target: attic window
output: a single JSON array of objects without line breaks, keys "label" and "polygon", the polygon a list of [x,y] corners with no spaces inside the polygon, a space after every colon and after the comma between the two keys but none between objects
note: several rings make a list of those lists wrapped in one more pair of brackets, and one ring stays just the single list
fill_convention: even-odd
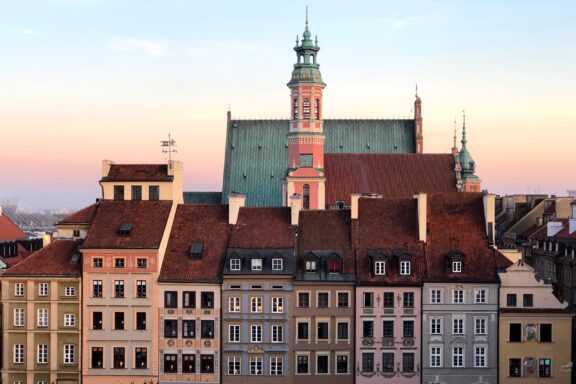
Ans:
[{"label": "attic window", "polygon": [[203,242],[193,242],[189,250],[189,257],[192,259],[200,259],[202,255],[203,247]]},{"label": "attic window", "polygon": [[239,271],[241,267],[241,260],[238,258],[234,258],[230,259],[230,270],[233,271]]},{"label": "attic window", "polygon": [[462,273],[463,271],[463,263],[464,255],[459,251],[452,251],[448,253],[447,257],[447,261],[449,272],[454,273]]},{"label": "attic window", "polygon": [[81,253],[77,252],[75,252],[72,256],[70,262],[70,264],[74,265],[78,264],[78,262],[81,256]]},{"label": "attic window", "polygon": [[327,268],[328,266],[328,273],[333,274],[341,273],[342,263],[341,258],[337,255],[338,254],[332,253],[328,259]]},{"label": "attic window", "polygon": [[123,236],[127,236],[131,234],[132,227],[133,227],[132,223],[128,222],[126,222],[122,224],[121,225],[118,229],[118,234]]},{"label": "attic window", "polygon": [[452,272],[455,273],[461,273],[462,271],[462,261],[453,261],[452,264]]},{"label": "attic window", "polygon": [[251,261],[251,269],[254,271],[261,271],[262,269],[262,259],[260,258],[253,258]]}]

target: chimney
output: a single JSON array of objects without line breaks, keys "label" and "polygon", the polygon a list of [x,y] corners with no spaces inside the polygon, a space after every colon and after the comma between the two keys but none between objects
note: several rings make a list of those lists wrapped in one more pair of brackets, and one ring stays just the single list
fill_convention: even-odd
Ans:
[{"label": "chimney", "polygon": [[417,200],[417,211],[418,225],[419,241],[426,242],[427,238],[427,193],[420,193],[414,196]]},{"label": "chimney", "polygon": [[485,219],[485,224],[486,234],[488,238],[490,244],[495,244],[495,200],[496,196],[493,194],[485,193],[483,196],[483,203]]},{"label": "chimney", "polygon": [[102,178],[107,177],[109,173],[111,165],[114,164],[115,164],[115,162],[110,160],[102,160]]},{"label": "chimney", "polygon": [[359,199],[361,195],[360,193],[352,193],[351,198],[351,219],[358,219],[358,205]]},{"label": "chimney", "polygon": [[289,197],[291,210],[291,225],[296,226],[299,224],[299,214],[302,209],[302,198],[300,194],[295,193]]},{"label": "chimney", "polygon": [[227,112],[227,121],[228,123],[231,122],[232,118],[231,112],[229,109]]},{"label": "chimney", "polygon": [[51,240],[51,235],[47,232],[45,232],[42,239],[43,241],[43,245],[41,246],[45,247],[50,244]]},{"label": "chimney", "polygon": [[232,193],[228,196],[229,204],[229,224],[236,225],[238,218],[240,208],[245,206],[245,202],[246,198],[245,195],[238,193]]}]

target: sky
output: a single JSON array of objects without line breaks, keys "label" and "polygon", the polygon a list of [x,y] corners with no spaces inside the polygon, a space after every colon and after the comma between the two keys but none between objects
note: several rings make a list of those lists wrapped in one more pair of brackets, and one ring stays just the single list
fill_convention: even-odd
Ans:
[{"label": "sky", "polygon": [[79,209],[100,196],[101,159],[125,163],[160,163],[166,161],[159,144],[170,133],[178,144],[176,158],[184,163],[185,190],[207,191],[221,189],[227,108],[235,118],[288,118],[290,104],[287,84],[296,58],[293,49],[296,36],[304,31],[305,8],[308,4],[310,29],[321,47],[318,59],[324,82],[324,118],[394,118],[411,116],[416,83],[422,102],[425,153],[449,153],[452,143],[455,117],[460,132],[463,109],[466,113],[468,148],[475,160],[483,188],[497,194],[540,193],[566,195],[566,189],[575,189],[576,141],[576,52],[574,48],[576,1],[457,1],[429,0],[383,1],[347,1],[87,0],[0,0],[0,201],[18,198],[22,207]]}]

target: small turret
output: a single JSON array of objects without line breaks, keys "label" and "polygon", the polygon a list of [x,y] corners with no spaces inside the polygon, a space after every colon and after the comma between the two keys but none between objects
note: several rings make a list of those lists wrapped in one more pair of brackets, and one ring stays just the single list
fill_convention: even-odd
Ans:
[{"label": "small turret", "polygon": [[472,157],[466,146],[467,143],[466,132],[465,113],[463,110],[463,120],[462,137],[461,142],[462,146],[458,154],[458,162],[461,168],[462,188],[463,192],[480,192],[481,181],[475,174],[475,162]]}]

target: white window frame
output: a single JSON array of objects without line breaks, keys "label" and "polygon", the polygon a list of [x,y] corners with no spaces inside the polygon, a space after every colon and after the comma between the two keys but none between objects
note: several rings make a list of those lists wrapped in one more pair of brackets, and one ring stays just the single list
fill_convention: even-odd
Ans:
[{"label": "white window frame", "polygon": [[[311,340],[311,323],[310,319],[305,319],[299,318],[301,319],[296,319],[296,327],[295,338],[296,342],[309,341]],[[299,331],[298,333],[299,325],[300,323],[304,323],[308,325],[308,334],[306,339],[300,339],[299,336]]]},{"label": "white window frame", "polygon": [[[475,317],[474,320],[474,334],[477,335],[487,335],[488,333],[488,328],[487,330],[488,324],[488,318],[486,317]],[[480,328],[478,324],[483,324]],[[483,333],[481,329],[481,328],[483,328]]]},{"label": "white window frame", "polygon": [[231,324],[230,326],[229,324],[228,337],[228,341],[231,343],[239,343],[241,339],[241,334],[240,336],[241,329],[240,325],[235,324]]},{"label": "white window frame", "polygon": [[262,336],[263,326],[258,324],[254,325],[254,324],[250,326],[250,342],[253,343],[261,343],[262,341]]},{"label": "white window frame", "polygon": [[487,289],[485,288],[477,288],[479,289],[474,289],[474,303],[477,304],[485,304],[487,301]]},{"label": "white window frame", "polygon": [[[465,347],[463,346],[453,346],[452,349],[452,368],[464,368],[465,366]],[[456,363],[455,358],[457,358],[458,357],[462,358],[458,365],[454,363]],[[459,353],[456,353],[457,350],[460,350]]]},{"label": "white window frame", "polygon": [[231,271],[240,271],[241,267],[241,260],[238,258],[231,258],[230,260],[230,264],[229,266]]},{"label": "white window frame", "polygon": [[25,326],[25,309],[23,308],[14,308],[14,326],[17,327],[21,327]]},{"label": "white window frame", "polygon": [[64,344],[63,349],[64,349],[63,360],[63,364],[74,364],[76,356],[75,355],[76,349],[74,344]]},{"label": "white window frame", "polygon": [[[341,319],[337,318],[336,321],[335,335],[335,339],[338,341],[349,341],[350,339],[350,335],[351,331],[350,326],[350,321],[347,319]],[[338,334],[339,324],[347,324],[347,338],[345,339],[340,339]]]},{"label": "white window frame", "polygon": [[283,269],[283,259],[281,258],[273,258],[272,261],[272,270],[275,271],[282,271]]},{"label": "white window frame", "polygon": [[[239,356],[229,356],[228,359],[228,375],[231,376],[241,375],[242,366],[241,361],[241,357]],[[231,363],[233,364],[232,367],[232,373],[229,372],[231,372],[230,367],[231,369]]]},{"label": "white window frame", "polygon": [[38,295],[41,297],[47,297],[49,292],[49,284],[45,282],[42,282],[38,284]]},{"label": "white window frame", "polygon": [[13,363],[16,364],[23,364],[25,361],[25,354],[24,345],[22,344],[14,344],[13,347]]},{"label": "white window frame", "polygon": [[[329,318],[321,317],[323,318],[316,318],[315,327],[315,339],[317,343],[319,341],[324,342],[330,342],[331,323]],[[327,325],[327,338],[323,339],[318,338],[318,325],[322,323],[328,324]]]},{"label": "white window frame", "polygon": [[250,371],[250,375],[263,375],[263,356],[250,356],[250,362],[249,367]]},{"label": "white window frame", "polygon": [[38,308],[37,311],[37,326],[40,327],[48,327],[49,323],[49,313],[48,308]]},{"label": "white window frame", "polygon": [[67,313],[68,314],[64,314],[64,327],[75,327],[76,325],[76,318],[75,314]]},{"label": "white window frame", "polygon": [[65,296],[68,297],[72,297],[76,296],[76,291],[74,286],[66,286],[65,289]]},{"label": "white window frame", "polygon": [[314,260],[307,260],[305,263],[305,271],[308,272],[316,272],[317,268],[317,262]]},{"label": "white window frame", "polygon": [[433,304],[443,304],[443,289],[439,288],[431,288],[430,291],[430,303]]},{"label": "white window frame", "polygon": [[442,368],[443,364],[442,352],[443,348],[441,345],[431,345],[430,348],[430,367],[433,368]]},{"label": "white window frame", "polygon": [[284,368],[283,360],[283,356],[271,356],[270,359],[270,375],[273,376],[282,376],[284,372],[283,368]]},{"label": "white window frame", "polygon": [[[350,292],[348,291],[337,291],[336,294],[336,307],[339,308],[349,308],[350,306]],[[339,302],[339,298],[340,294],[342,294],[346,295],[347,299],[347,306],[340,306]]]},{"label": "white window frame", "polygon": [[[453,316],[452,319],[452,334],[455,335],[464,335],[465,333],[465,317],[461,316]],[[457,328],[461,328],[461,332],[457,332],[460,330]]]},{"label": "white window frame", "polygon": [[46,344],[38,344],[37,347],[37,364],[47,364],[48,362],[48,345]]},{"label": "white window frame", "polygon": [[263,263],[263,259],[259,258],[255,258],[251,260],[251,270],[254,271],[262,271]]},{"label": "white window frame", "polygon": [[262,297],[258,296],[255,296],[250,298],[251,305],[250,306],[250,312],[253,313],[263,313]]},{"label": "white window frame", "polygon": [[385,263],[386,265],[385,261],[375,261],[374,268],[374,274],[380,276],[385,275],[386,268]]},{"label": "white window frame", "polygon": [[229,312],[235,313],[237,312],[241,312],[241,297],[237,296],[230,296],[228,300],[229,302],[228,308]]},{"label": "white window frame", "polygon": [[[331,374],[330,365],[330,353],[328,352],[316,352],[316,359],[315,363],[316,367],[316,371],[315,374],[317,375],[324,376],[329,375]],[[320,357],[323,356],[327,358],[328,368],[326,373],[319,373],[318,370],[318,365],[319,367],[318,361],[319,357]]]},{"label": "white window frame", "polygon": [[404,276],[408,276],[411,275],[411,262],[406,260],[402,261],[400,261],[400,275]]},{"label": "white window frame", "polygon": [[430,317],[430,335],[442,335],[443,333],[443,317]]},{"label": "white window frame", "polygon": [[[350,374],[350,355],[347,351],[346,353],[340,352],[336,352],[335,354],[334,367],[334,374],[337,375],[346,375]],[[346,372],[342,373],[338,373],[338,357],[341,356],[345,356],[346,358]]]},{"label": "white window frame", "polygon": [[464,289],[458,288],[452,290],[452,303],[455,304],[464,304],[465,302],[464,298],[465,294]]},{"label": "white window frame", "polygon": [[[474,368],[486,368],[487,366],[488,349],[487,346],[483,345],[476,345],[472,348],[474,348]],[[482,359],[482,363],[480,365],[478,362],[479,357],[480,358]],[[479,351],[483,351],[480,354]]]},{"label": "white window frame", "polygon": [[455,273],[461,273],[462,271],[462,261],[453,261],[452,264],[452,272]]},{"label": "white window frame", "polygon": [[21,283],[15,283],[14,288],[14,296],[19,297],[20,297],[24,296],[25,292],[25,284],[20,282]]},{"label": "white window frame", "polygon": [[272,325],[271,328],[271,342],[274,343],[283,343],[284,339],[283,338],[283,325]]},{"label": "white window frame", "polygon": [[[294,371],[296,376],[301,375],[310,375],[310,367],[311,363],[310,358],[310,353],[308,352],[296,352],[295,356]],[[298,357],[300,356],[305,356],[307,359],[307,371],[305,372],[299,373],[298,370]]]},{"label": "white window frame", "polygon": [[276,296],[271,298],[271,303],[272,313],[284,313],[284,306],[283,297],[281,296]]},{"label": "white window frame", "polygon": [[[319,308],[330,308],[330,304],[331,298],[330,291],[317,291],[316,294],[316,307]],[[320,294],[326,294],[327,296],[327,306],[323,307],[320,307],[319,304],[319,300]]]}]

